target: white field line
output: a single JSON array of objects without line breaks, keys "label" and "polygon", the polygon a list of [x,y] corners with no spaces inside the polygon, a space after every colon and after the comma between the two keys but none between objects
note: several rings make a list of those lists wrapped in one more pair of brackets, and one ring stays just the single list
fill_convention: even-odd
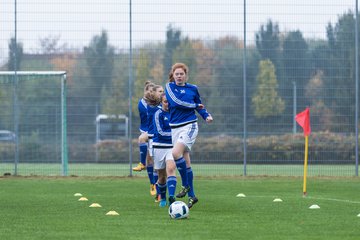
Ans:
[{"label": "white field line", "polygon": [[[360,204],[360,201],[355,201],[344,199],[329,198],[315,197],[308,196],[304,198],[307,199],[321,200],[330,201],[341,202],[355,204]],[[250,197],[257,198],[281,198],[283,200],[289,198],[298,198],[296,197],[285,197],[283,198],[279,196],[269,196],[251,195],[247,195],[246,198],[252,198]],[[303,197],[302,198],[303,200]]]},{"label": "white field line", "polygon": [[341,202],[355,204],[360,204],[360,201],[355,201],[343,199],[328,198],[314,197],[305,197],[310,199],[321,200],[332,201]]}]

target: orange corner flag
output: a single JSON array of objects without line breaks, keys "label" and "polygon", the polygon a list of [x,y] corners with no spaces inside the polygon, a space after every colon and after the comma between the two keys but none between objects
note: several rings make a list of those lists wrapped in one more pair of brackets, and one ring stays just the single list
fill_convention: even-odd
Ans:
[{"label": "orange corner flag", "polygon": [[304,136],[306,136],[310,135],[311,131],[310,122],[310,111],[308,106],[304,111],[296,115],[295,119],[298,124],[302,127],[304,132]]}]

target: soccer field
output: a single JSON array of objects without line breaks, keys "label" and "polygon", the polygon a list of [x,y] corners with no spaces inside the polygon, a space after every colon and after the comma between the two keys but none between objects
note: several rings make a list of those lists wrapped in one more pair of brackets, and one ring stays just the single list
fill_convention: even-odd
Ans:
[{"label": "soccer field", "polygon": [[[147,178],[141,177],[9,177],[0,177],[0,202],[1,206],[0,239],[175,239],[295,239],[358,239],[360,232],[360,196],[359,188],[360,180],[356,178],[308,178],[308,197],[302,197],[302,177],[230,177],[196,178],[195,185],[199,203],[192,208],[188,219],[180,220],[173,220],[168,217],[167,208],[159,208],[149,193]],[[81,193],[90,200],[86,202],[78,201],[79,197],[75,197],[74,193]],[[106,216],[107,211],[117,211],[119,216]],[[103,208],[89,208],[91,203],[99,203]],[[319,205],[321,209],[308,209],[313,204]],[[272,202],[276,198],[281,198],[283,202]],[[235,197],[242,192],[246,197]]]}]

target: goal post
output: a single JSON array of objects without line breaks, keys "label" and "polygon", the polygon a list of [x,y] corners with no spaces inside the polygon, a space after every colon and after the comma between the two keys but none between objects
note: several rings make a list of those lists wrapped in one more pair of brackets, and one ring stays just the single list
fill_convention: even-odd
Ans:
[{"label": "goal post", "polygon": [[[21,157],[26,157],[25,162],[36,163],[50,163],[57,160],[49,158],[56,158],[58,152],[60,152],[61,162],[61,173],[64,177],[68,175],[67,119],[67,104],[66,99],[67,95],[66,86],[66,71],[0,71],[0,107],[4,108],[6,113],[0,114],[0,130],[3,128],[9,128],[13,124],[14,138],[13,144],[14,146],[14,175],[18,175],[19,151],[19,138],[21,138],[20,131],[26,130],[27,136],[22,138],[28,140],[27,145],[22,147]],[[26,148],[31,150],[34,148],[40,148],[39,153],[34,154],[30,151],[26,151]],[[60,82],[52,80],[60,77]],[[58,135],[58,125],[62,125],[59,128],[60,133]],[[19,129],[19,124],[22,124],[21,129]],[[21,113],[21,121],[18,120]],[[59,114],[60,120],[57,125]],[[55,146],[56,148],[44,146]],[[60,98],[60,104],[57,103]]]}]

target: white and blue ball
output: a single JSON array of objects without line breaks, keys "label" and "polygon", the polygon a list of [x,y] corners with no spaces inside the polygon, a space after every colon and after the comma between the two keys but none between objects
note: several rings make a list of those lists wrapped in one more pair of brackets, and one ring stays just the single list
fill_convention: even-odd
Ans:
[{"label": "white and blue ball", "polygon": [[169,216],[173,219],[180,219],[187,218],[189,215],[189,209],[187,205],[184,202],[180,201],[176,201],[170,205],[168,212],[169,212]]}]

